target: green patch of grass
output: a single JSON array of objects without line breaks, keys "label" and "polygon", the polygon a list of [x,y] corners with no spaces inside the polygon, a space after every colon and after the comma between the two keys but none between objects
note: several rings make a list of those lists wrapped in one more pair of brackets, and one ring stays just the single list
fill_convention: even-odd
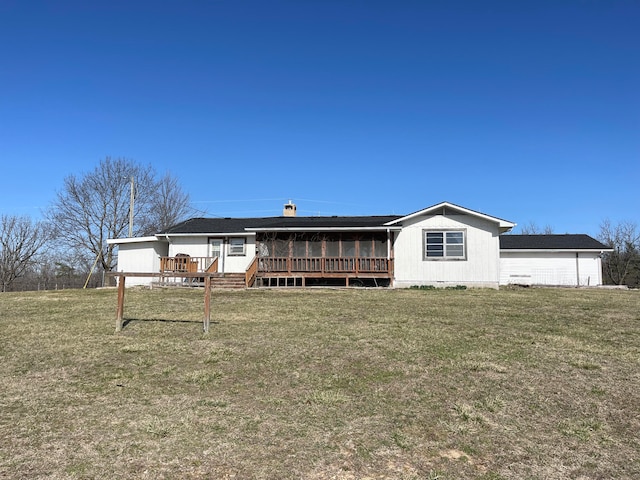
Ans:
[{"label": "green patch of grass", "polygon": [[505,477],[495,472],[487,472],[478,477],[478,480],[506,480],[507,477]]},{"label": "green patch of grass", "polygon": [[409,288],[411,289],[418,290],[436,290],[436,287],[432,285],[413,285]]},{"label": "green patch of grass", "polygon": [[306,397],[306,403],[326,407],[338,406],[343,403],[348,401],[349,397],[342,393],[338,391],[324,390],[319,391],[315,391]]},{"label": "green patch of grass", "polygon": [[583,419],[578,421],[570,420],[563,421],[558,427],[560,432],[567,437],[574,437],[581,441],[588,441],[594,434],[602,429],[602,422],[594,418],[589,419]]},{"label": "green patch of grass", "polygon": [[603,367],[595,363],[589,362],[576,362],[572,361],[568,363],[574,367],[579,369],[588,370],[599,370]]},{"label": "green patch of grass", "polygon": [[196,384],[201,385],[205,385],[213,382],[217,380],[222,377],[222,373],[220,371],[202,370],[194,370],[186,373],[185,377],[187,382]]},{"label": "green patch of grass", "polygon": [[640,447],[634,421],[639,402],[640,292],[561,289],[456,290],[403,289],[399,290],[258,290],[213,293],[211,332],[202,335],[203,290],[131,289],[126,292],[124,330],[114,335],[116,290],[0,293],[0,478],[152,478],[407,479],[632,478],[640,478]]}]

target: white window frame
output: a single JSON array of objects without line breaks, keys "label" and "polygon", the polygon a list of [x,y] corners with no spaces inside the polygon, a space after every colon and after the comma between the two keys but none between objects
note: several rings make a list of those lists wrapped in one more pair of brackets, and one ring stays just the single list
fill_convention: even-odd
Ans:
[{"label": "white window frame", "polygon": [[[230,237],[229,239],[228,256],[242,256],[246,255],[246,238],[242,237]],[[241,241],[241,246],[240,244]]]},{"label": "white window frame", "polygon": [[[422,231],[423,245],[423,261],[462,261],[467,260],[467,233],[466,229],[426,229]],[[427,239],[428,234],[442,234],[442,243],[438,243],[438,245],[442,245],[442,255],[437,256],[435,255],[428,256]],[[462,235],[462,244],[459,243],[447,243],[447,235],[452,233],[458,233]],[[449,252],[454,248],[449,249],[448,246],[458,246],[462,245],[462,255],[457,255]]]}]

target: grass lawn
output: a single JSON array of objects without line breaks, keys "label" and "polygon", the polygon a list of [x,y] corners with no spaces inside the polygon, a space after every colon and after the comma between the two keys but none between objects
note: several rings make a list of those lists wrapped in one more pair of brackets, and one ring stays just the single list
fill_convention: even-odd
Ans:
[{"label": "grass lawn", "polygon": [[211,332],[202,334],[203,293],[201,289],[127,289],[124,330],[115,335],[116,290],[0,293],[0,478],[297,479],[552,479],[640,478],[640,291],[553,289],[475,290],[262,290],[213,292]]}]

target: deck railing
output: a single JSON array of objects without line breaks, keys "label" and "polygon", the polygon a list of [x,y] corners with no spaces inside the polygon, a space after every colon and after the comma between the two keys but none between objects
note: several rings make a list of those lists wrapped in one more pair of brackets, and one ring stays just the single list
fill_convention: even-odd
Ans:
[{"label": "deck railing", "polygon": [[253,286],[257,275],[258,269],[258,258],[256,255],[252,261],[248,268],[246,269],[245,274],[245,287],[249,287]]},{"label": "deck railing", "polygon": [[204,272],[213,273],[217,272],[217,267],[218,257],[194,257],[185,255],[183,256],[180,255],[172,257],[160,257],[160,272],[185,273],[193,273]]},{"label": "deck railing", "polygon": [[391,273],[392,264],[392,260],[386,258],[366,257],[263,257],[259,259],[259,271],[262,273],[296,273],[303,272],[327,274],[344,274],[351,273],[356,274],[360,273],[373,274],[377,273],[385,275]]}]

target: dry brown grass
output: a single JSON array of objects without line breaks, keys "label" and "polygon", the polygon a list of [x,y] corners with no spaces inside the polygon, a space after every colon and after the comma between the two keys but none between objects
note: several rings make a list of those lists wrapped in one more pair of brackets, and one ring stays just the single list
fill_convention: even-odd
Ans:
[{"label": "dry brown grass", "polygon": [[640,292],[556,289],[437,291],[397,290],[263,290],[214,293],[211,333],[201,334],[202,290],[128,290],[124,315],[128,322],[120,334],[114,334],[115,290],[0,294],[0,478],[32,478],[403,479],[640,478]]}]

